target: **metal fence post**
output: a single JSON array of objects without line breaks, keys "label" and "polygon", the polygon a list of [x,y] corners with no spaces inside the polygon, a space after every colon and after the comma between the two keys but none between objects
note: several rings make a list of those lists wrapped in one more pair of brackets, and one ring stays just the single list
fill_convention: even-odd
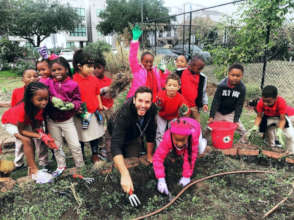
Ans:
[{"label": "metal fence post", "polygon": [[191,56],[191,34],[192,20],[192,11],[190,11],[190,16],[189,31],[189,56]]},{"label": "metal fence post", "polygon": [[155,47],[155,49],[154,52],[156,57],[156,53],[157,41],[157,24],[155,20],[155,30],[154,34],[155,38],[154,37],[155,41],[155,45],[154,43]]},{"label": "metal fence post", "polygon": [[266,71],[267,61],[267,57],[268,49],[267,49],[269,42],[270,35],[271,29],[270,25],[267,25],[267,29],[266,38],[265,44],[266,48],[265,46],[263,61],[264,61],[263,66],[262,76],[260,88],[261,88],[261,90],[263,89],[264,85]]}]

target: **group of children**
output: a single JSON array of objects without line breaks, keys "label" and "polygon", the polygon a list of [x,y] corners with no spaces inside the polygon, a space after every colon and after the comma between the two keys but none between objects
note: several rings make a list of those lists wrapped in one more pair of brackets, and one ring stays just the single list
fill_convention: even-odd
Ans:
[{"label": "group of children", "polygon": [[[92,160],[94,164],[104,163],[107,158],[107,153],[103,141],[103,137],[105,133],[105,129],[103,118],[101,114],[103,110],[111,111],[113,101],[106,97],[101,99],[100,90],[102,87],[105,91],[111,83],[111,79],[107,78],[104,74],[105,61],[101,58],[95,60],[89,55],[82,50],[76,51],[73,58],[73,63],[75,74],[72,76],[70,67],[67,61],[62,57],[54,56],[48,57],[43,47],[41,53],[43,57],[37,61],[36,66],[38,73],[32,69],[25,70],[23,74],[24,87],[16,89],[13,92],[11,103],[11,108],[4,113],[2,117],[2,123],[7,131],[16,138],[15,165],[17,169],[23,166],[23,151],[26,158],[30,174],[34,180],[39,183],[51,182],[53,178],[61,175],[66,168],[65,154],[63,150],[63,141],[65,140],[70,150],[74,160],[76,168],[81,168],[84,164],[84,144],[89,141],[92,151]],[[48,154],[47,147],[52,149],[57,164],[57,168],[51,175],[46,170],[48,162]],[[39,169],[35,163],[35,158],[34,147],[36,147],[39,157],[39,164],[41,169]]]},{"label": "group of children", "polygon": [[[55,56],[50,57],[42,50],[44,59],[37,61],[36,67],[37,71],[30,69],[23,72],[24,87],[15,89],[12,96],[11,107],[2,117],[2,123],[8,132],[16,137],[15,166],[20,168],[23,164],[22,157],[22,148],[33,179],[40,183],[50,182],[55,177],[59,176],[66,168],[66,162],[63,147],[63,140],[65,139],[74,159],[76,169],[84,166],[84,147],[86,142],[90,142],[93,164],[100,164],[108,158],[110,150],[104,144],[111,138],[105,128],[103,119],[109,119],[112,113],[113,99],[106,94],[112,80],[104,75],[105,63],[103,58],[93,60],[91,56],[82,50],[77,50],[73,56],[74,75],[72,76],[70,66],[64,58]],[[178,56],[175,62],[176,68],[175,73],[153,66],[154,57],[150,52],[146,52],[141,55],[141,64],[137,58],[139,44],[138,40],[143,32],[137,26],[133,30],[133,39],[130,44],[129,64],[133,75],[132,83],[126,98],[132,98],[138,88],[144,86],[150,88],[153,95],[152,102],[158,106],[158,113],[155,119],[157,123],[156,138],[156,149],[152,159],[155,175],[158,180],[158,191],[168,194],[164,171],[164,159],[171,150],[183,157],[183,174],[179,183],[184,186],[188,184],[193,171],[197,155],[203,152],[206,146],[206,141],[202,136],[200,121],[200,111],[208,112],[208,97],[206,91],[207,77],[201,72],[205,65],[204,60],[198,56],[192,57],[190,61],[183,55]],[[241,64],[232,64],[228,70],[228,76],[221,81],[217,88],[212,103],[208,123],[215,121],[228,121],[236,123],[243,140],[246,131],[240,120],[246,94],[246,88],[242,81],[244,70]],[[287,106],[285,100],[277,94],[277,89],[273,86],[266,86],[262,92],[262,97],[256,105],[257,116],[254,126],[248,133],[256,132],[259,127],[261,132],[271,133],[270,145],[275,145],[275,138],[278,137],[278,141],[283,142],[282,134],[285,130],[289,152],[294,153],[294,132],[291,121],[287,117]],[[44,169],[40,171],[35,163],[34,144],[38,150],[39,158],[39,165],[45,169],[48,162],[47,146],[52,149],[57,162],[57,168],[51,175]]]}]

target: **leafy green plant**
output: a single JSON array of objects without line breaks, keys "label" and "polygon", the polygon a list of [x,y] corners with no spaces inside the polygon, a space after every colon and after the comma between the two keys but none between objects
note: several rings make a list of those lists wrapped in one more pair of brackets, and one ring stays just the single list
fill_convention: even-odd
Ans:
[{"label": "leafy green plant", "polygon": [[110,46],[107,42],[103,41],[96,41],[98,42],[91,43],[87,45],[84,49],[84,51],[85,51],[94,56],[95,57],[99,57],[103,56],[104,51],[105,52],[109,52],[111,49],[111,44]]}]

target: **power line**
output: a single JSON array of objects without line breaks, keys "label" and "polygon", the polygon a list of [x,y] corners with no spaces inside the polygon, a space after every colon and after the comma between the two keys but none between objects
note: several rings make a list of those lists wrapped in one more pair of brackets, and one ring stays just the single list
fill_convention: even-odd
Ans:
[{"label": "power line", "polygon": [[247,0],[236,0],[236,1],[224,3],[222,4],[212,6],[199,9],[190,11],[168,16],[167,17],[163,17],[150,20],[147,19],[146,21],[147,23],[151,23],[156,21],[170,18],[175,17],[182,15],[193,13],[215,8],[224,6],[232,4],[239,3]]}]

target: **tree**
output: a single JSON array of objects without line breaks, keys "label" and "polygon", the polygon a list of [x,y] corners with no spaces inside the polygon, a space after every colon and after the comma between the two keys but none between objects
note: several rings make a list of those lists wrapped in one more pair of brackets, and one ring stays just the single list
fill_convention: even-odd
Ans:
[{"label": "tree", "polygon": [[35,47],[39,47],[41,42],[51,34],[56,33],[59,31],[73,31],[76,26],[81,22],[80,18],[75,11],[75,10],[68,5],[62,5],[54,1],[38,0],[10,0],[10,16],[11,24],[9,27],[9,34],[21,37],[25,39]]},{"label": "tree", "polygon": [[[168,17],[168,9],[163,6],[162,0],[112,0],[107,0],[107,6],[104,11],[100,12],[99,17],[103,20],[97,25],[97,29],[105,35],[115,33],[122,34],[124,31],[124,29],[129,27],[129,23],[133,24],[141,22],[141,5],[142,1],[143,1],[143,9],[144,23],[156,18]],[[160,22],[165,22],[169,24],[170,18],[160,20]]]},{"label": "tree", "polygon": [[88,52],[90,54],[95,58],[103,57],[103,52],[109,52],[111,49],[111,45],[104,41],[95,41],[97,42],[89,43],[84,49],[84,51]]},{"label": "tree", "polygon": [[290,11],[294,8],[294,4],[293,0],[273,0],[269,1],[259,0],[248,0],[242,5],[242,9],[240,19],[236,21],[230,19],[229,25],[239,28],[234,28],[234,31],[230,32],[232,43],[230,48],[216,47],[211,51],[213,55],[215,63],[222,66],[222,70],[226,69],[226,66],[235,62],[240,62],[244,63],[264,60],[263,61],[265,64],[262,72],[265,73],[266,63],[274,54],[269,54],[273,52],[275,47],[279,47],[280,41],[279,33],[285,22]]},{"label": "tree", "polygon": [[9,2],[6,0],[0,0],[0,28],[1,26],[0,31],[0,35],[6,34],[8,30],[8,26],[10,22],[9,15]]},{"label": "tree", "polygon": [[23,57],[24,49],[25,48],[19,47],[19,42],[14,42],[9,40],[5,38],[2,38],[0,41],[0,59],[7,62],[14,62],[16,58],[21,57]]}]

